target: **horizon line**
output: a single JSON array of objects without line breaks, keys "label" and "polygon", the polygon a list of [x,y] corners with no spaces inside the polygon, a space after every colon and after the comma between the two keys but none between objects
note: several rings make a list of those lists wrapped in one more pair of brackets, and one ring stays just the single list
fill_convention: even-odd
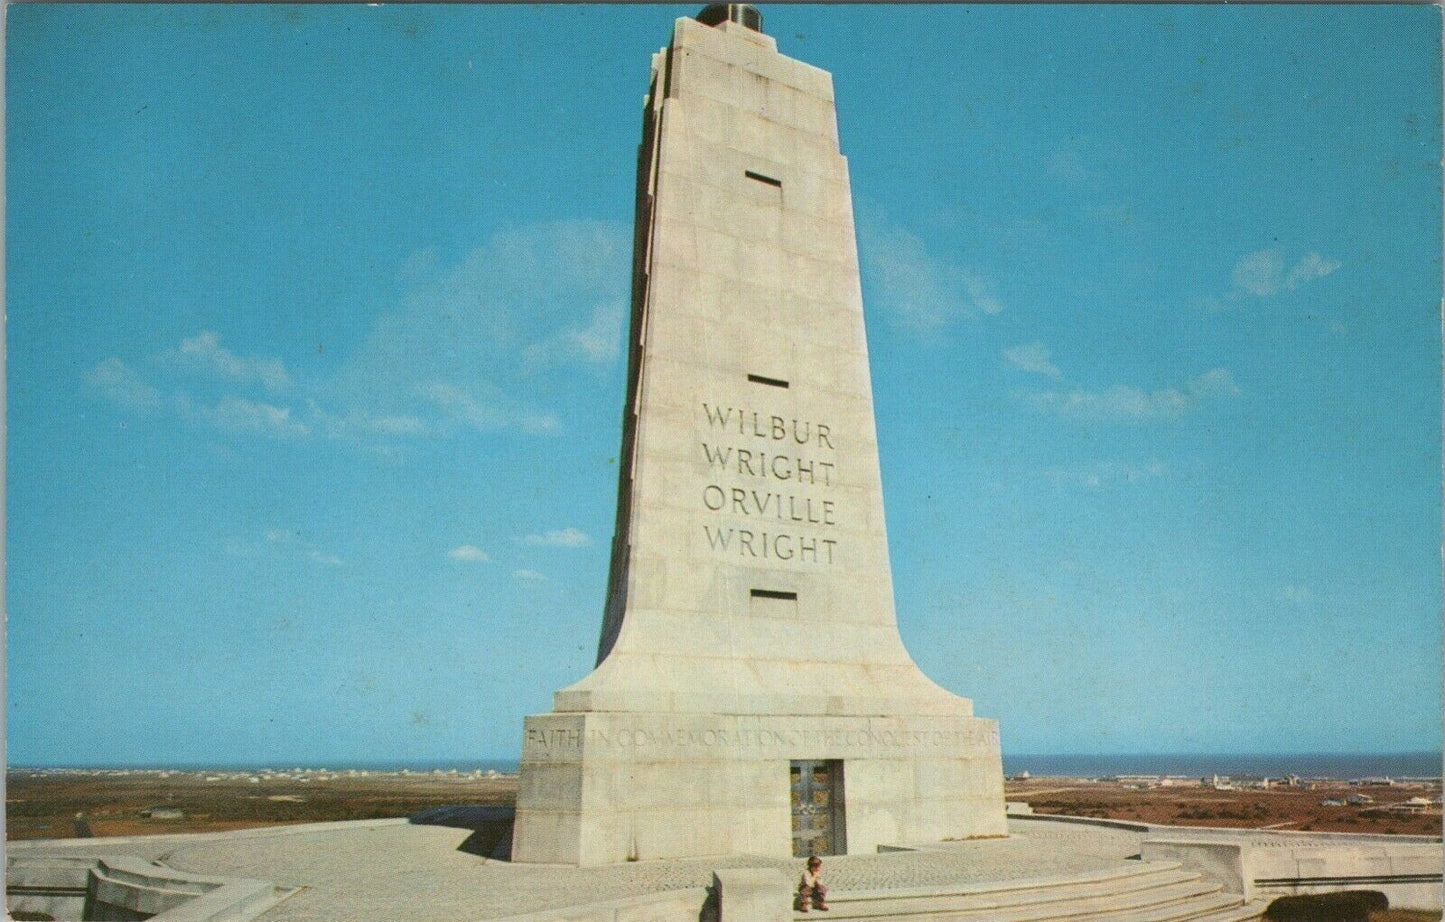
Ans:
[{"label": "horizon line", "polygon": [[[127,761],[101,762],[97,761],[6,763],[6,769],[105,768],[121,769],[150,768],[165,769],[247,767],[303,766],[307,763],[322,765],[329,762],[339,766],[394,765],[400,767],[446,763],[517,763],[521,760],[514,755],[509,757],[473,756],[459,757],[449,756],[362,759],[336,757],[274,758],[264,760],[168,761]],[[1445,750],[1439,749],[1368,751],[1322,750],[1267,751],[1238,750],[1070,752],[1003,752],[1003,756],[1009,758],[1170,758],[1193,757],[1221,758],[1238,757],[1298,758],[1315,757],[1350,758],[1429,756],[1445,762]]]}]

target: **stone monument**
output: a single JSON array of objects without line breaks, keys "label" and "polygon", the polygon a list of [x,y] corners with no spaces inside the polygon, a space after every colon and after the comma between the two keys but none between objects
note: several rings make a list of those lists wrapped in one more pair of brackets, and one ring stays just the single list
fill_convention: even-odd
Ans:
[{"label": "stone monument", "polygon": [[526,718],[512,860],[583,865],[736,853],[776,856],[873,852],[880,844],[1006,835],[997,722],[973,717],[971,702],[930,682],[906,653],[895,619],[847,165],[839,150],[830,74],[779,54],[752,6],[719,4],[675,23],[671,44],[654,55],[639,154],[629,365],[610,582],[595,672],[554,695],[553,713]]}]

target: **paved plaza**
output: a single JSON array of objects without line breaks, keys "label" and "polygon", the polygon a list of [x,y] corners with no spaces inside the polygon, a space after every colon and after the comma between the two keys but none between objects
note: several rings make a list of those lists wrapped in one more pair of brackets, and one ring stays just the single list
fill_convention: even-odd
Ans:
[{"label": "paved plaza", "polygon": [[[134,856],[193,873],[265,879],[300,890],[262,916],[266,920],[431,920],[496,918],[668,890],[710,885],[714,868],[777,867],[792,875],[801,868],[798,861],[739,855],[728,857],[634,863],[594,868],[516,864],[479,857],[459,849],[471,830],[410,824],[403,819],[271,828],[235,833],[10,843],[11,855],[84,853]],[[1143,834],[1120,829],[1010,819],[1010,838],[935,844],[929,850],[826,858],[825,876],[838,891],[951,885],[1067,875],[1117,866],[1139,851]]]}]

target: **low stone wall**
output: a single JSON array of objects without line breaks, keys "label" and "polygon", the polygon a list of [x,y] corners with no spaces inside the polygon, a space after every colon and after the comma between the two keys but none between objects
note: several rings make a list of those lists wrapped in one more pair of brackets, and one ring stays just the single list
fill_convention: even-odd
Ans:
[{"label": "low stone wall", "polygon": [[[1146,833],[1158,828],[1147,824],[1131,821],[1092,817],[1083,817],[1053,814],[1015,813],[1008,815],[1009,820],[1019,820],[1094,826]],[[1025,802],[1022,806],[1028,806]]]},{"label": "low stone wall", "polygon": [[1382,841],[1378,835],[1351,840],[1337,834],[1329,840],[1291,840],[1275,838],[1261,843],[1250,832],[1241,831],[1233,836],[1152,836],[1144,840],[1140,853],[1145,860],[1173,860],[1216,879],[1232,892],[1242,893],[1248,899],[1268,899],[1280,896],[1353,890],[1375,890],[1385,893],[1392,907],[1428,911],[1442,910],[1442,849],[1439,841]]},{"label": "low stone wall", "polygon": [[205,877],[167,869],[133,858],[101,859],[91,873],[87,894],[86,918],[98,922],[133,922],[145,919],[156,919],[165,922],[207,922],[214,919],[236,920],[253,918],[274,902],[275,889],[271,882],[253,879]]},{"label": "low stone wall", "polygon": [[73,857],[37,856],[10,858],[7,863],[6,900],[9,911],[41,912],[58,919],[84,919],[96,922],[138,922],[152,918],[160,922],[243,922],[259,915],[278,900],[278,890],[270,881],[195,875],[159,866],[133,857]]},{"label": "low stone wall", "polygon": [[55,919],[79,919],[83,916],[90,873],[99,860],[93,857],[37,856],[22,858],[11,857],[7,860],[6,875],[6,907],[12,912],[21,911],[47,914]]}]

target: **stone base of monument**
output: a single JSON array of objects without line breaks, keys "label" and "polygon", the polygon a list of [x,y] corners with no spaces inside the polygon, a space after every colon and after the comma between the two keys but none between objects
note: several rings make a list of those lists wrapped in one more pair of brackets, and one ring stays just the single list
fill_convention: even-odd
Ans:
[{"label": "stone base of monument", "polygon": [[952,715],[889,717],[586,712],[539,715],[526,718],[513,853],[514,862],[588,865],[734,854],[786,857],[801,854],[868,854],[887,843],[956,840],[1007,835],[996,724],[990,720]]}]

